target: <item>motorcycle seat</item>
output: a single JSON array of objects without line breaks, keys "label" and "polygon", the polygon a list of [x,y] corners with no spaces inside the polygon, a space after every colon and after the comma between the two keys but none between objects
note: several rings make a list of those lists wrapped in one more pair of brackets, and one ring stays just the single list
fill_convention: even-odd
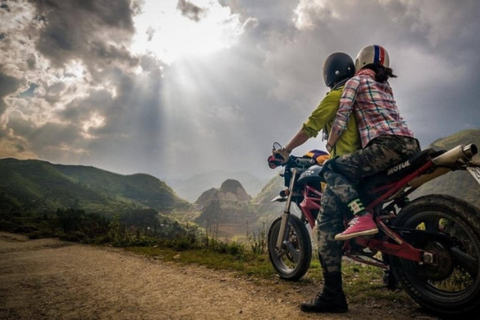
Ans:
[{"label": "motorcycle seat", "polygon": [[377,187],[390,182],[394,182],[399,180],[418,169],[428,161],[428,159],[432,158],[441,154],[445,152],[445,150],[436,150],[432,148],[428,148],[419,152],[403,162],[399,163],[392,167],[365,178],[360,182],[360,186],[368,186],[367,189]]}]

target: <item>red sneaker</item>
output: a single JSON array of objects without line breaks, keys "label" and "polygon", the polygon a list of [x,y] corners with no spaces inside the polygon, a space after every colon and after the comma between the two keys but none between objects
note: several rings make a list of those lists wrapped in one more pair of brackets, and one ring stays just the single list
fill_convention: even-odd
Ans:
[{"label": "red sneaker", "polygon": [[372,235],[378,233],[378,229],[374,221],[373,222],[373,217],[371,213],[366,214],[361,216],[356,216],[349,222],[349,226],[344,232],[340,233],[335,236],[335,240],[345,240],[360,236]]}]

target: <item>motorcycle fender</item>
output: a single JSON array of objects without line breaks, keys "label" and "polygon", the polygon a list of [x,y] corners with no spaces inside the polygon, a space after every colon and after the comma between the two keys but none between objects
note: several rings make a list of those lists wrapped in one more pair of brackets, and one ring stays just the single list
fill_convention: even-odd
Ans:
[{"label": "motorcycle fender", "polygon": [[414,187],[418,187],[425,183],[438,177],[450,171],[451,171],[451,169],[446,167],[437,167],[433,172],[428,174],[424,174],[420,176],[415,178],[408,183],[409,186]]}]

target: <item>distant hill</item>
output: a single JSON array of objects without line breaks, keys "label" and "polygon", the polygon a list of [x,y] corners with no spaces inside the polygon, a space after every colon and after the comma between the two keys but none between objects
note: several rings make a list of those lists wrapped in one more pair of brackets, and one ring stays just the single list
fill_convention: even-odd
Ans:
[{"label": "distant hill", "polygon": [[93,167],[60,165],[38,160],[20,160],[9,158],[0,160],[0,209],[7,207],[38,212],[48,210],[71,208],[81,209],[86,211],[110,214],[127,209],[151,208],[164,213],[174,210],[183,210],[188,208],[190,204],[176,195],[171,188],[162,181],[146,174],[124,175],[116,174]]},{"label": "distant hill", "polygon": [[191,202],[196,201],[201,194],[206,190],[217,187],[226,180],[231,179],[239,181],[245,189],[248,194],[255,195],[261,190],[268,180],[258,178],[251,174],[246,172],[210,171],[212,172],[203,173],[193,176],[187,179],[167,179],[167,183],[176,191],[179,196]]},{"label": "distant hill", "polygon": [[270,180],[256,197],[252,200],[255,210],[259,216],[259,222],[263,224],[264,223],[268,227],[273,220],[277,217],[281,215],[284,209],[285,205],[284,203],[275,202],[271,202],[272,199],[279,195],[280,191],[281,191],[287,188],[284,185],[284,179],[277,174]]},{"label": "distant hill", "polygon": [[[452,195],[470,202],[480,208],[480,186],[467,171],[454,171],[446,174],[423,185],[412,194],[415,197],[423,195],[436,193]],[[471,130],[465,130],[444,138],[439,139],[432,143],[429,147],[446,150],[461,144],[466,145],[474,142],[480,148],[480,130],[469,129]],[[474,159],[475,161],[480,162],[480,156],[476,155]]]},{"label": "distant hill", "polygon": [[213,188],[203,192],[194,204],[194,210],[198,210],[199,214],[195,219],[196,223],[205,228],[214,232],[219,236],[227,236],[241,235],[246,236],[247,232],[251,231],[257,226],[258,218],[250,203],[251,199],[239,181],[232,179],[228,179],[224,181],[219,189]]},{"label": "distant hill", "polygon": [[[11,159],[0,159],[0,213],[11,212],[18,210],[40,212],[51,210],[73,208],[93,212],[111,214],[119,212],[143,212],[146,216],[150,213],[141,209],[152,209],[167,214],[183,222],[194,222],[210,231],[214,231],[219,236],[231,237],[246,234],[264,227],[268,228],[271,221],[282,213],[285,204],[270,202],[284,187],[283,178],[277,175],[258,188],[253,199],[243,185],[242,180],[233,178],[226,173],[226,178],[218,182],[214,182],[224,174],[211,174],[199,175],[185,183],[192,189],[191,194],[199,193],[192,201],[193,205],[177,196],[171,187],[161,180],[147,174],[120,175],[92,167],[62,165],[36,160],[19,160]],[[468,172],[456,171],[447,174],[425,184],[413,193],[412,197],[435,193],[448,194],[464,199],[480,207],[480,187]],[[438,149],[447,149],[463,144],[475,143],[480,148],[480,130],[465,130],[450,136],[436,140],[430,147]],[[260,183],[258,179],[250,176],[252,182]],[[245,179],[249,174],[239,174]],[[475,159],[480,162],[478,154]],[[295,213],[294,205],[291,211]]]}]

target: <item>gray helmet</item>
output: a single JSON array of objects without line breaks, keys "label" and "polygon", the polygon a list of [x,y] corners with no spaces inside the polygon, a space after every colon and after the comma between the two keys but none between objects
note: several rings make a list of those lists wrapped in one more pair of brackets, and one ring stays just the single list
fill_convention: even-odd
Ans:
[{"label": "gray helmet", "polygon": [[352,59],[347,53],[337,52],[333,53],[326,58],[323,65],[323,75],[325,83],[328,87],[332,88],[341,81],[347,79],[351,78],[355,73],[355,68],[354,63]]},{"label": "gray helmet", "polygon": [[381,46],[377,45],[369,45],[360,50],[356,58],[355,65],[356,69],[359,70],[367,65],[373,64],[377,64],[381,65],[385,67],[389,67],[390,63],[389,59],[389,55],[385,48]]}]

